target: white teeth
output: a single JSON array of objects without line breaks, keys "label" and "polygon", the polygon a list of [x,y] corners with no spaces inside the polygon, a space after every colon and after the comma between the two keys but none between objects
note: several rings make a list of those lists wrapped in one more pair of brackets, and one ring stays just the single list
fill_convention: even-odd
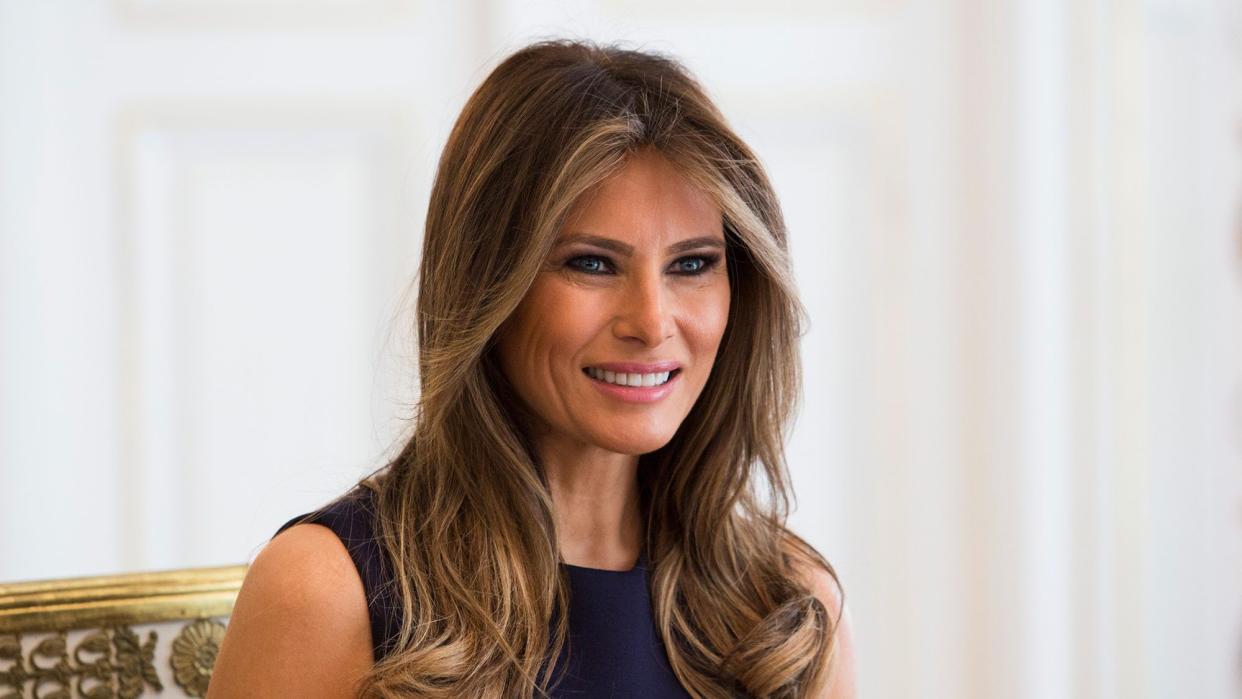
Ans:
[{"label": "white teeth", "polygon": [[651,387],[660,385],[668,381],[671,372],[662,372],[642,374],[632,373],[621,373],[602,370],[592,367],[587,367],[587,373],[594,378],[617,385],[639,387]]}]

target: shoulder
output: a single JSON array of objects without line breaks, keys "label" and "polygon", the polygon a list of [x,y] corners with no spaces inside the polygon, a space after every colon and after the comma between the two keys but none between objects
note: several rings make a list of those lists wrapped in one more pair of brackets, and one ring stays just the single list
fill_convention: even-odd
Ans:
[{"label": "shoulder", "polygon": [[824,606],[830,619],[835,622],[833,643],[835,648],[832,653],[825,686],[821,687],[811,695],[816,699],[854,699],[857,695],[854,645],[852,623],[842,587],[835,573],[800,556],[792,556],[792,563],[797,580],[810,591]]},{"label": "shoulder", "polygon": [[373,661],[369,614],[361,578],[343,543],[333,531],[319,524],[297,524],[278,534],[260,552],[248,570],[231,615],[211,678],[209,699],[250,696],[353,697],[353,684],[369,670]]}]

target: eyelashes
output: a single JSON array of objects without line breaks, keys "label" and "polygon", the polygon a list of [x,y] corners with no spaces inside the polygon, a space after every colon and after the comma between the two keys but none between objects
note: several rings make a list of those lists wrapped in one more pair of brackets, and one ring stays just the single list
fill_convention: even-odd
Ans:
[{"label": "eyelashes", "polygon": [[[566,260],[565,267],[573,271],[590,276],[603,276],[613,274],[611,260],[605,256],[592,254],[575,256]],[[716,254],[687,255],[673,262],[675,268],[680,268],[674,275],[691,277],[703,275],[717,266],[720,262],[721,256]],[[682,265],[695,262],[700,263],[695,266],[688,268]]]}]

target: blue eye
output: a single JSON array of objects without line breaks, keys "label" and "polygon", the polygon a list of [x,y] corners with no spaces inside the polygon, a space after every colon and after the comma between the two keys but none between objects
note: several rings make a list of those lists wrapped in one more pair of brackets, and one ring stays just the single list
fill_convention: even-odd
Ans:
[{"label": "blue eye", "polygon": [[601,274],[606,266],[604,258],[592,255],[576,256],[568,260],[566,264],[573,269],[589,274]]},{"label": "blue eye", "polygon": [[684,273],[691,274],[696,274],[700,273],[707,268],[708,264],[704,258],[698,257],[692,257],[679,260],[677,264],[682,265],[681,269]]},{"label": "blue eye", "polygon": [[719,255],[695,255],[679,259],[675,264],[682,270],[678,273],[684,276],[699,276],[705,273],[717,265],[721,259]]}]

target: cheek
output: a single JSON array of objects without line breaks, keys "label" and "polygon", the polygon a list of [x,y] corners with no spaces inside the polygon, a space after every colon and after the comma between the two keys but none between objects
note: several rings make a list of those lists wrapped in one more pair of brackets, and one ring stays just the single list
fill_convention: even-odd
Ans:
[{"label": "cheek", "polygon": [[599,309],[594,307],[591,294],[578,293],[553,279],[542,279],[533,285],[508,324],[503,344],[508,357],[506,363],[512,370],[532,372],[541,377],[559,361],[565,361],[576,353],[592,336],[594,319],[599,316]]},{"label": "cheek", "polygon": [[687,332],[696,352],[715,352],[725,331],[729,316],[730,302],[730,293],[727,285],[723,285],[719,288],[713,289],[711,294],[703,294],[697,299],[690,317],[691,325]]}]

